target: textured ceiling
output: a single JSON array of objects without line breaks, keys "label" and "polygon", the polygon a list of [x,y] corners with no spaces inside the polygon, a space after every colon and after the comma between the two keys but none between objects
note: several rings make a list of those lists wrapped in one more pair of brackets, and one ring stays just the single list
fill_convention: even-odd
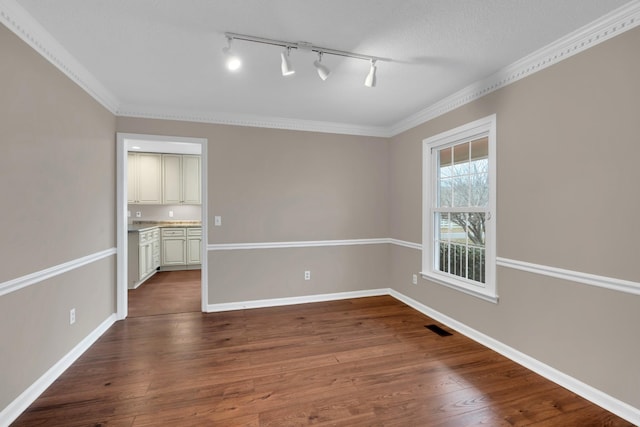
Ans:
[{"label": "textured ceiling", "polygon": [[[627,0],[327,0],[315,2],[295,0],[15,0],[112,94],[117,102],[118,113],[136,115],[199,116],[226,114],[258,120],[264,117],[339,123],[368,127],[388,127],[570,33],[625,4]],[[312,65],[315,55],[293,50],[291,58],[297,74],[287,77],[280,76],[280,47],[234,41],[233,49],[244,58],[241,72],[229,73],[224,66],[221,49],[227,44],[223,34],[227,31],[295,42],[304,41],[320,46],[392,59],[378,64],[377,88],[364,87],[363,82],[368,70],[366,61],[326,55],[322,61],[333,70],[326,82],[319,79]]]}]

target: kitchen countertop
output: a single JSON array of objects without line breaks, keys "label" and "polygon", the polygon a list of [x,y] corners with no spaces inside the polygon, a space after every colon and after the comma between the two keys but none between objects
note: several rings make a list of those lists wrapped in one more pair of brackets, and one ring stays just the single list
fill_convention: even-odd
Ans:
[{"label": "kitchen countertop", "polygon": [[128,232],[136,232],[143,231],[154,228],[182,227],[189,228],[198,228],[202,226],[200,221],[135,221],[131,224],[128,224]]}]

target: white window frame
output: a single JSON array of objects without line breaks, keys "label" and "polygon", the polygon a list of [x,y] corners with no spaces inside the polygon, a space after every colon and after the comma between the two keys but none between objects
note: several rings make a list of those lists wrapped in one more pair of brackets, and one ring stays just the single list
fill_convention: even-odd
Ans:
[{"label": "white window frame", "polygon": [[[496,283],[496,193],[496,115],[494,114],[423,140],[423,213],[422,270],[421,274],[423,278],[494,303],[498,302]],[[438,194],[437,187],[437,173],[438,169],[436,150],[478,139],[488,136],[489,184],[489,204],[485,211],[486,216],[485,229],[485,283],[483,284],[440,271],[436,268],[435,246],[436,226],[434,217]]]}]

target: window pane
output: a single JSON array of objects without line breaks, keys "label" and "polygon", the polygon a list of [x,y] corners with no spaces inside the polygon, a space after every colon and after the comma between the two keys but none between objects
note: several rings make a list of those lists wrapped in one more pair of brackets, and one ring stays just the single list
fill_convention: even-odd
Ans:
[{"label": "window pane", "polygon": [[470,244],[472,244],[484,247],[485,243],[485,212],[475,212],[467,214],[467,236],[469,240]]},{"label": "window pane", "polygon": [[466,244],[467,240],[467,234],[465,230],[466,222],[466,213],[457,213],[448,213],[449,217],[450,228],[449,233],[447,237],[453,242],[458,243]]},{"label": "window pane", "polygon": [[436,242],[437,260],[436,264],[439,271],[451,274],[477,282],[485,283],[485,214],[481,212],[466,213],[460,212],[435,213],[436,229]]},{"label": "window pane", "polygon": [[483,137],[485,138],[478,139],[471,142],[471,159],[472,161],[480,159],[488,159],[488,137]]},{"label": "window pane", "polygon": [[462,175],[460,176],[454,176],[452,179],[452,191],[453,193],[451,206],[455,207],[466,207],[470,206],[470,200],[469,200],[471,188],[471,180],[469,175]]},{"label": "window pane", "polygon": [[482,207],[488,207],[489,197],[488,173],[478,173],[470,176],[470,183],[469,187],[470,191],[469,197],[470,197],[469,203],[465,206]]},{"label": "window pane", "polygon": [[438,156],[439,174],[439,178],[451,176],[452,172],[452,148],[446,148],[438,151]]},{"label": "window pane", "polygon": [[453,152],[454,176],[463,176],[469,174],[469,165],[470,147],[470,143],[463,143],[453,147]]},{"label": "window pane", "polygon": [[439,181],[439,185],[438,192],[439,196],[438,207],[452,207],[453,187],[454,182],[452,178],[444,178]]}]

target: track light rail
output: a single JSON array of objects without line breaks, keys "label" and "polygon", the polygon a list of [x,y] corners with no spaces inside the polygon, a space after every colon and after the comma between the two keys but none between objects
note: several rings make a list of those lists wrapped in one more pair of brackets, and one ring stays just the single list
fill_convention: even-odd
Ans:
[{"label": "track light rail", "polygon": [[225,32],[224,34],[228,40],[239,40],[277,46],[289,49],[299,49],[305,51],[311,51],[320,54],[327,54],[364,60],[372,62],[377,61],[391,61],[391,59],[359,54],[357,53],[333,49],[321,47],[304,42],[290,42],[241,34],[229,32]]}]

